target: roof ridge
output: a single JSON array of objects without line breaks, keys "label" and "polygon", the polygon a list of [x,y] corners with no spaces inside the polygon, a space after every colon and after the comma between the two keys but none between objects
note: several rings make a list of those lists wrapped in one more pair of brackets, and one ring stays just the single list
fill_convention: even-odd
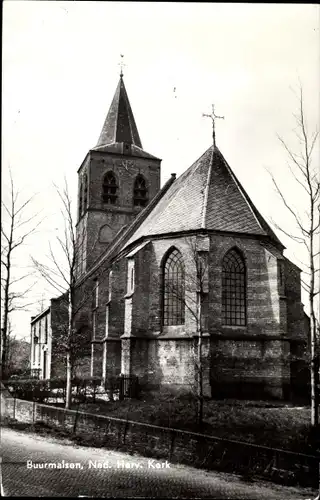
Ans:
[{"label": "roof ridge", "polygon": [[[116,118],[115,123],[116,125],[114,129],[114,142],[116,142],[117,136],[118,121],[119,111],[120,96],[121,90],[122,77],[120,77],[120,80],[118,86],[119,88],[118,103],[116,110]],[[112,104],[111,105],[112,107]]]},{"label": "roof ridge", "polygon": [[201,226],[204,230],[206,224],[207,204],[208,200],[209,190],[212,173],[214,149],[212,145],[212,150],[210,163],[209,165],[207,178],[204,196],[203,203],[203,209]]}]

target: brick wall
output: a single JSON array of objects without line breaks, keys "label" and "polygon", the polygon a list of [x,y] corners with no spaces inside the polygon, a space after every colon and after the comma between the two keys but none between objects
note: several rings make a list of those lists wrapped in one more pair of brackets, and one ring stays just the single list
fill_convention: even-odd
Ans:
[{"label": "brick wall", "polygon": [[256,476],[260,478],[266,478],[282,484],[298,484],[314,487],[318,486],[318,470],[319,458],[315,456],[305,455],[215,437],[196,433],[93,414],[64,409],[42,404],[6,398],[6,415],[19,421],[32,423],[36,421],[43,422],[55,428],[61,428],[68,431],[72,434],[83,438],[92,446],[101,446],[152,457],[167,460],[171,463],[183,463],[197,467]]},{"label": "brick wall", "polygon": [[211,342],[211,354],[212,366],[211,373],[212,393],[213,397],[223,397],[227,396],[234,397],[256,398],[271,397],[279,398],[288,397],[288,390],[290,382],[290,343],[286,341],[260,339],[242,340],[213,338]]},{"label": "brick wall", "polygon": [[[287,334],[287,311],[286,301],[282,299],[284,291],[279,286],[279,257],[282,262],[283,258],[277,249],[265,248],[260,240],[213,235],[210,240],[209,263],[209,292],[206,321],[212,339],[210,352],[205,359],[216,356],[222,361],[212,361],[212,381],[220,370],[219,379],[221,384],[235,379],[265,388],[270,395],[280,397],[285,396],[290,377],[289,366],[289,343],[280,339]],[[146,336],[158,336],[161,329],[161,269],[163,257],[172,246],[177,247],[182,253],[191,285],[195,283],[195,270],[193,252],[190,242],[183,238],[168,238],[152,242],[135,255],[136,275],[136,285],[132,300],[132,333],[140,337]],[[189,380],[194,380],[192,356],[191,342],[175,340],[168,337],[190,337],[196,333],[195,308],[195,294],[189,293],[192,300],[186,310],[186,323],[184,328],[171,328],[156,342],[145,342],[141,341],[138,348],[133,347],[138,341],[131,341],[131,372],[138,374],[150,383],[150,378],[156,384],[169,384],[173,383],[190,385]],[[242,253],[246,262],[247,276],[247,325],[243,327],[230,327],[223,325],[221,314],[221,264],[224,254],[235,245]],[[217,343],[214,339],[215,335],[220,339]],[[230,348],[234,352],[230,356]]]},{"label": "brick wall", "polygon": [[[289,366],[290,348],[288,341],[290,337],[304,338],[305,334],[301,318],[301,312],[299,275],[295,267],[288,273],[289,264],[278,249],[255,238],[241,237],[213,234],[210,238],[208,257],[209,267],[208,279],[209,289],[204,312],[204,322],[211,337],[211,347],[205,357],[208,361],[216,355],[222,360],[215,366],[212,360],[212,381],[216,376],[217,366],[223,367],[225,357],[229,372],[221,372],[220,383],[228,382],[230,378],[237,377],[241,383],[251,383],[253,379],[271,394],[278,397],[285,396],[290,376]],[[188,239],[183,237],[154,240],[142,248],[133,256],[135,268],[135,287],[132,296],[126,299],[127,287],[127,258],[123,259],[113,265],[112,296],[109,306],[108,334],[113,338],[119,338],[124,334],[140,338],[139,342],[132,340],[124,362],[126,373],[137,373],[150,383],[150,377],[155,384],[170,384],[175,377],[177,384],[189,384],[188,379],[192,377],[193,363],[187,341],[179,343],[178,339],[192,338],[196,332],[195,305],[195,267],[193,250]],[[170,327],[163,330],[161,324],[161,290],[163,258],[173,245],[182,253],[190,285],[188,304],[185,310],[185,325],[181,327]],[[221,265],[224,254],[233,247],[237,247],[245,259],[247,278],[247,326],[236,327],[224,325],[221,312]],[[108,282],[107,263],[105,269],[99,270],[95,277],[90,278],[84,286],[89,290],[94,287],[94,278],[99,278],[99,298],[97,338],[105,338],[106,304],[108,300]],[[156,342],[143,342],[142,338],[160,339]],[[125,323],[125,300],[127,300],[127,318]],[[108,354],[107,366],[114,364]],[[280,266],[284,266],[284,274],[279,273]],[[89,307],[88,312],[89,319],[93,314]],[[102,366],[101,354],[97,362]],[[234,354],[230,356],[231,346]]]},{"label": "brick wall", "polygon": [[[160,160],[140,158],[123,155],[106,153],[94,151],[90,151],[89,157],[81,169],[81,176],[85,170],[88,175],[88,211],[86,223],[87,243],[87,270],[114,239],[117,233],[126,225],[130,223],[137,214],[141,211],[141,207],[133,206],[133,191],[135,178],[139,174],[143,175],[147,184],[149,201],[156,195],[160,188]],[[117,193],[118,197],[115,205],[104,204],[102,197],[102,187],[104,175],[109,171],[113,172],[117,180],[118,189]]]},{"label": "brick wall", "polygon": [[297,340],[302,340],[307,341],[307,332],[305,332],[305,323],[303,307],[301,300],[300,269],[287,259],[284,261],[285,281],[285,294],[287,298],[287,315],[288,331],[291,337]]}]

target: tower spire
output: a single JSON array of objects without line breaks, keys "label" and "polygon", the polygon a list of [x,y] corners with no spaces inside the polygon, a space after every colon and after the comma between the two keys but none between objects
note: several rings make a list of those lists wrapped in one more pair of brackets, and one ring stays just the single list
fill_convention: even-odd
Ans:
[{"label": "tower spire", "polygon": [[214,150],[216,147],[216,142],[215,123],[215,119],[224,119],[224,116],[219,116],[215,114],[214,108],[214,104],[212,104],[212,113],[210,114],[204,114],[201,116],[211,118],[212,122],[212,130],[213,144]]},{"label": "tower spire", "polygon": [[123,143],[132,144],[142,149],[142,145],[129,100],[125,87],[123,76],[123,63],[121,60],[121,69],[120,78],[108,113],[102,128],[98,141],[97,146],[104,146],[108,144],[119,143]]}]

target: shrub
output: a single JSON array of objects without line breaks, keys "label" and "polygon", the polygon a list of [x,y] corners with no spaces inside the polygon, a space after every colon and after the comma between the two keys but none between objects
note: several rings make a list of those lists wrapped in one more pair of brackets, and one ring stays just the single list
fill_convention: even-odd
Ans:
[{"label": "shrub", "polygon": [[49,381],[45,380],[40,380],[32,378],[24,379],[12,378],[6,384],[8,389],[14,397],[21,399],[29,400],[34,401],[43,402],[49,397],[50,393]]}]

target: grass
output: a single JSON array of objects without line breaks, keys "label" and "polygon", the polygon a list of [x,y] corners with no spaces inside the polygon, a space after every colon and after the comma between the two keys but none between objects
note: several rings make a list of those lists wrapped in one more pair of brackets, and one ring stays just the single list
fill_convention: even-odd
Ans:
[{"label": "grass", "polygon": [[233,400],[204,400],[204,415],[202,427],[196,426],[196,400],[188,396],[173,396],[167,392],[142,394],[139,399],[129,399],[122,401],[117,401],[75,404],[73,408],[83,411],[158,425],[205,433],[229,439],[239,440],[266,446],[280,448],[303,453],[311,453],[315,450],[310,437],[310,409],[306,407],[296,407],[282,403],[272,403],[263,401]]}]

